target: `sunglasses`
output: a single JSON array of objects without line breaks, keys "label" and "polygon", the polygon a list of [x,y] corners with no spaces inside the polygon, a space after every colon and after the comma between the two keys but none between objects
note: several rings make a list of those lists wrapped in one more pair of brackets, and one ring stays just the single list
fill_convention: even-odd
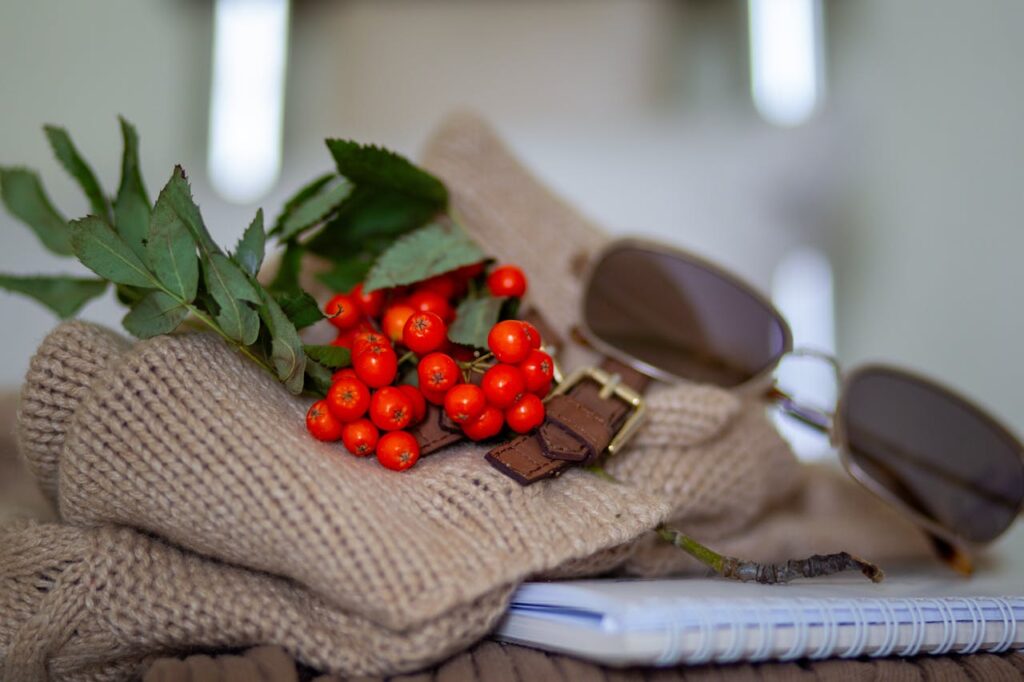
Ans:
[{"label": "sunglasses", "polygon": [[[972,570],[969,552],[994,540],[1011,526],[1024,505],[1024,446],[996,419],[951,390],[925,378],[894,367],[870,364],[843,375],[834,358],[812,351],[793,350],[791,330],[770,302],[735,276],[695,256],[654,242],[629,239],[613,242],[593,261],[584,290],[581,334],[591,346],[649,376],[671,382],[701,382],[772,400],[785,412],[831,437],[847,472],[870,491],[902,512],[928,532],[939,555],[963,573]],[[773,372],[786,355],[813,356],[833,366],[840,389],[834,413],[803,405],[775,385]]]}]

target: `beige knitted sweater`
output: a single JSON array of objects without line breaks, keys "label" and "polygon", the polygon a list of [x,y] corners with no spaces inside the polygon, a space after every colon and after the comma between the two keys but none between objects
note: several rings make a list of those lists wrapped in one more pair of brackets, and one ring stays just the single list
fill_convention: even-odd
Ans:
[{"label": "beige knitted sweater", "polygon": [[[485,635],[499,617],[515,584],[534,576],[592,575],[614,569],[646,575],[695,569],[680,551],[659,545],[648,530],[667,519],[728,551],[776,560],[794,553],[848,549],[879,559],[923,551],[923,543],[906,525],[843,482],[827,475],[813,484],[764,416],[764,407],[709,386],[659,386],[650,393],[650,418],[631,446],[608,466],[626,485],[610,483],[579,470],[524,489],[483,461],[484,446],[465,444],[427,458],[407,473],[397,474],[306,435],[303,416],[310,400],[292,396],[276,381],[210,335],[185,334],[134,343],[94,325],[62,324],[44,341],[34,358],[22,393],[17,439],[23,456],[43,491],[59,508],[59,524],[19,521],[0,527],[0,662],[5,679],[125,679],[137,674],[151,657],[170,652],[279,643],[298,660],[327,672],[378,675],[416,669],[451,654]],[[441,128],[428,150],[426,164],[447,182],[467,225],[496,257],[521,264],[543,297],[533,302],[563,334],[573,322],[579,287],[571,265],[601,242],[603,235],[534,180],[478,120],[459,116]],[[573,351],[568,363],[585,362],[585,353]]]}]

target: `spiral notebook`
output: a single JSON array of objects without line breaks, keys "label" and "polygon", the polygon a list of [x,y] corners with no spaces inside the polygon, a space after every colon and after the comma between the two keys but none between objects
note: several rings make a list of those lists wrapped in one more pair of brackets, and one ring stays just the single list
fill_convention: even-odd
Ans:
[{"label": "spiral notebook", "polygon": [[593,580],[525,583],[515,594],[508,612],[494,635],[497,639],[578,656],[610,665],[668,665],[778,660],[958,654],[1024,649],[1024,572],[1017,564],[967,580],[939,572],[898,572],[876,586],[852,574],[776,586],[737,583],[716,579],[634,580]]}]

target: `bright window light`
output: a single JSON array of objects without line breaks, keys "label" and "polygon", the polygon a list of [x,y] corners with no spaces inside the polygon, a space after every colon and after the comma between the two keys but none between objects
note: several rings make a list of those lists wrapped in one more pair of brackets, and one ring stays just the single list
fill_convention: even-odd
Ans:
[{"label": "bright window light", "polygon": [[289,12],[289,0],[216,0],[214,14],[213,64],[209,128],[208,169],[213,187],[226,199],[239,203],[251,203],[263,196],[274,186],[280,171],[284,88]]},{"label": "bright window light", "polygon": [[[830,261],[822,251],[809,247],[799,247],[782,259],[773,273],[772,296],[774,304],[790,325],[793,335],[794,347],[820,351],[830,355],[835,355],[835,327],[833,273]],[[792,393],[802,403],[831,411],[835,404],[837,387],[833,370],[827,363],[814,359],[791,357],[781,361],[776,374],[780,387]],[[803,424],[776,411],[775,422],[783,436],[789,441],[797,455],[803,459],[817,459],[831,454],[827,438]]]},{"label": "bright window light", "polygon": [[749,30],[752,96],[757,110],[766,121],[779,126],[797,126],[807,121],[818,108],[823,96],[824,84],[822,22],[821,0],[749,0]]}]

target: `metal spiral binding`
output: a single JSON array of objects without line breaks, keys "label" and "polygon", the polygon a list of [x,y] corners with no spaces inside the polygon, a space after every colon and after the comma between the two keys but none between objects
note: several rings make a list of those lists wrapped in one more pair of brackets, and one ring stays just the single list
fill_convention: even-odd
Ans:
[{"label": "metal spiral binding", "polygon": [[838,620],[835,613],[833,602],[830,601],[821,605],[822,617],[822,624],[823,630],[821,643],[817,649],[808,656],[812,659],[822,659],[827,658],[836,646],[839,632],[838,625]]},{"label": "metal spiral binding", "polygon": [[882,657],[889,656],[898,643],[899,635],[899,622],[893,609],[885,600],[876,600],[879,609],[882,613],[885,627],[885,633],[882,644],[874,651],[871,654],[871,656]]},{"label": "metal spiral binding", "polygon": [[939,599],[926,600],[933,603],[942,616],[943,634],[942,640],[930,653],[934,655],[943,655],[949,652],[955,644],[956,632],[956,624],[955,615],[945,600]]},{"label": "metal spiral binding", "polygon": [[739,615],[739,609],[734,608],[730,608],[726,619],[730,625],[730,638],[732,642],[729,648],[720,655],[715,657],[716,663],[732,663],[740,660],[746,643],[746,627],[740,622]]},{"label": "metal spiral binding", "polygon": [[923,611],[917,601],[913,599],[904,599],[907,609],[910,614],[910,619],[912,626],[911,640],[905,648],[901,651],[899,655],[904,656],[912,656],[917,654],[923,645],[926,632],[926,623]]},{"label": "metal spiral binding", "polygon": [[807,620],[798,615],[798,610],[805,601],[799,600],[796,605],[789,606],[788,610],[792,617],[792,623],[794,627],[794,642],[787,652],[778,657],[780,661],[791,661],[801,657],[802,653],[807,647],[807,640],[809,637],[809,630]]},{"label": "metal spiral binding", "polygon": [[855,600],[850,602],[850,606],[856,615],[855,622],[862,625],[855,628],[855,633],[854,640],[846,651],[838,655],[841,658],[855,658],[861,656],[867,643],[868,628],[863,626],[865,619],[864,612],[859,601]]},{"label": "metal spiral binding", "polygon": [[[1024,605],[1019,598],[995,597],[970,598],[832,599],[800,599],[786,603],[774,600],[760,601],[746,600],[725,605],[712,598],[686,601],[686,608],[674,609],[675,615],[665,624],[667,637],[657,665],[671,665],[684,661],[690,664],[717,662],[811,659],[902,656],[906,657],[920,654],[943,655],[949,653],[970,654],[983,650],[994,653],[1005,652],[1017,643],[1018,630],[1017,615]],[[784,652],[775,654],[780,628],[792,628],[793,640]],[[938,627],[942,635],[936,644],[925,651],[925,641]],[[997,640],[986,646],[986,635],[1001,624],[1002,629]],[[840,637],[849,632],[852,639],[844,651],[838,652]],[[870,634],[884,627],[880,642],[873,646]],[[685,647],[686,638],[696,634],[696,647]],[[970,630],[963,643],[957,648],[958,639],[970,624]],[[756,636],[759,644],[751,653],[744,655]],[[901,635],[909,627],[906,644],[900,647]],[[819,636],[821,640],[809,651],[811,639]],[[728,642],[724,649],[716,651],[717,641]]]},{"label": "metal spiral binding", "polygon": [[761,637],[761,646],[751,655],[751,660],[756,661],[760,661],[767,660],[773,648],[774,642],[775,631],[769,626],[768,619],[762,616],[759,620],[758,626]]},{"label": "metal spiral binding", "polygon": [[992,598],[993,603],[996,605],[1003,617],[1003,638],[988,651],[995,653],[1008,651],[1016,639],[1017,623],[1013,616],[1012,605],[1007,598]]},{"label": "metal spiral binding", "polygon": [[974,653],[982,646],[984,639],[984,615],[977,603],[972,599],[962,599],[972,618],[972,634],[966,645],[957,651],[962,654]]}]

